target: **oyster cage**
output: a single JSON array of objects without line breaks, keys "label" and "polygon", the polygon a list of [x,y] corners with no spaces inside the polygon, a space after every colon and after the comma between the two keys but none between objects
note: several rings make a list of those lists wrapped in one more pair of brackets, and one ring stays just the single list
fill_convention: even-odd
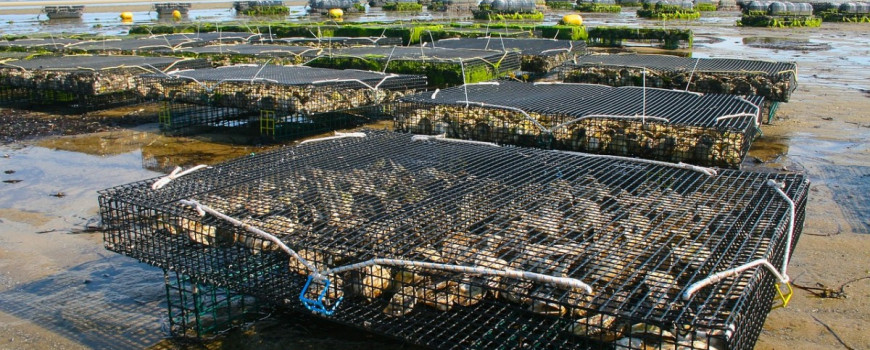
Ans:
[{"label": "oyster cage", "polygon": [[[635,348],[752,349],[776,294],[775,283],[801,233],[809,184],[802,175],[734,171],[706,172],[667,165],[528,148],[503,147],[395,133],[370,131],[340,135],[189,172],[172,180],[147,180],[100,191],[99,200],[106,248],[161,268],[188,275],[193,279],[292,309],[435,348]],[[767,270],[757,262],[777,265]]]},{"label": "oyster cage", "polygon": [[576,55],[586,55],[586,43],[581,41],[529,38],[518,38],[484,37],[482,38],[465,38],[443,39],[439,40],[432,45],[432,47],[492,50],[509,51],[520,51],[522,62],[521,69],[526,72],[539,73],[545,73],[550,71],[566,62],[573,60]]},{"label": "oyster cage", "polygon": [[186,48],[175,50],[171,53],[183,55],[191,55],[207,59],[215,66],[223,66],[237,64],[260,64],[268,62],[273,64],[282,65],[296,65],[304,63],[305,59],[303,55],[319,53],[321,49],[302,46],[274,45],[262,45],[240,44],[238,45],[216,45],[200,47]]},{"label": "oyster cage", "polygon": [[592,83],[616,86],[641,86],[646,75],[646,86],[693,91],[704,93],[718,93],[744,95],[761,95],[767,100],[766,112],[769,120],[773,117],[779,102],[787,102],[797,87],[797,68],[795,62],[780,62],[753,60],[713,58],[689,58],[661,55],[617,54],[619,55],[591,55],[577,57],[575,64],[563,66],[559,77],[566,82]]},{"label": "oyster cage", "polygon": [[70,44],[65,47],[65,51],[71,53],[85,53],[107,55],[126,55],[166,51],[172,51],[187,47],[205,46],[206,42],[192,38],[159,36],[154,37],[130,39],[131,38],[119,39],[95,40],[86,41]]},{"label": "oyster cage", "polygon": [[325,48],[332,47],[372,46],[399,46],[403,44],[401,37],[325,37],[303,38],[276,38],[267,36],[263,36],[258,42],[265,43],[285,45],[304,46]]},{"label": "oyster cage", "polygon": [[[162,75],[153,74],[140,76],[139,91],[146,99],[166,100],[167,106],[160,116],[161,129],[173,133],[190,133],[209,126],[227,127],[261,136],[261,141],[277,141],[290,139],[314,133],[354,126],[381,118],[380,104],[392,101],[406,94],[411,94],[425,87],[427,81],[421,76],[388,74],[354,70],[340,70],[299,66],[253,65],[238,65],[224,67],[175,72]],[[178,104],[204,106],[192,113],[176,108]]]},{"label": "oyster cage", "polygon": [[380,47],[355,47],[325,50],[316,58],[309,60],[308,65],[329,68],[351,68],[405,74],[425,74],[430,87],[439,88],[495,79],[519,70],[521,66],[520,53],[512,51],[504,52],[489,50],[435,48],[427,46],[407,47],[400,46],[388,47]]},{"label": "oyster cage", "polygon": [[18,106],[59,105],[85,110],[132,102],[137,99],[135,82],[135,77],[144,73],[158,72],[207,66],[207,61],[159,57],[112,56],[83,56],[37,57],[32,59],[11,61],[0,63],[0,104]]},{"label": "oyster cage", "polygon": [[764,97],[715,94],[701,94],[681,91],[634,87],[612,87],[601,85],[554,83],[527,83],[511,81],[501,82],[474,84],[403,97],[385,112],[395,117],[395,130],[428,135],[445,134],[449,137],[506,144],[646,158],[665,161],[738,168],[745,157],[758,129],[759,107]]},{"label": "oyster cage", "polygon": [[61,51],[68,45],[80,42],[78,39],[60,38],[23,38],[25,39],[7,40],[0,40],[0,51],[20,51],[24,50],[29,51],[37,51],[41,50],[48,51]]}]

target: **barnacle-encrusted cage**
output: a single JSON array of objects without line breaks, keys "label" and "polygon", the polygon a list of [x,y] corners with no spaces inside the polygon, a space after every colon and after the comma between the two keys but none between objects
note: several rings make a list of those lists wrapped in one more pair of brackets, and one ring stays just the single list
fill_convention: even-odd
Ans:
[{"label": "barnacle-encrusted cage", "polygon": [[517,71],[522,67],[519,52],[469,49],[451,49],[425,46],[409,47],[398,46],[390,47],[380,47],[355,47],[325,50],[315,59],[309,60],[308,65],[329,68],[352,68],[406,74],[425,74],[430,87],[439,88],[495,79]]},{"label": "barnacle-encrusted cage", "polygon": [[32,59],[3,62],[0,66],[0,103],[19,106],[55,105],[59,104],[76,109],[85,109],[100,108],[118,104],[128,103],[137,99],[135,78],[141,74],[208,66],[207,61],[162,57],[113,56],[100,56],[83,55],[77,56],[37,57]]},{"label": "barnacle-encrusted cage", "polygon": [[569,61],[573,60],[576,55],[586,55],[586,46],[585,41],[577,41],[550,39],[531,38],[480,37],[482,38],[465,38],[443,39],[434,43],[433,47],[492,50],[511,51],[520,51],[522,62],[521,69],[526,72],[537,73],[545,73]]},{"label": "barnacle-encrusted cage", "polygon": [[[281,141],[309,134],[353,126],[381,118],[380,105],[425,88],[425,77],[354,70],[341,70],[300,66],[240,65],[157,74],[143,75],[138,85],[140,93],[147,99],[167,101],[170,106],[161,115],[160,123],[163,130],[173,133],[187,133],[211,126],[224,127],[229,126],[261,136],[266,140]],[[173,109],[176,104],[207,106],[194,116],[188,113],[174,113]]]},{"label": "barnacle-encrusted cage", "polygon": [[530,148],[504,147],[388,132],[368,131],[282,149],[195,171],[157,187],[155,178],[101,191],[99,198],[106,248],[161,268],[187,275],[199,281],[300,311],[312,310],[321,317],[435,348],[647,348],[751,349],[776,295],[775,273],[762,267],[750,267],[705,285],[703,279],[762,258],[780,270],[796,243],[803,224],[808,183],[802,175],[734,171],[705,172],[669,165]]},{"label": "barnacle-encrusted cage", "polygon": [[767,102],[764,112],[769,119],[773,117],[779,102],[787,102],[797,87],[797,68],[795,62],[779,62],[755,60],[715,58],[690,58],[660,55],[617,54],[619,55],[590,55],[577,57],[575,64],[564,66],[560,74],[563,81],[568,82],[593,83],[615,86],[640,86],[644,84],[644,75],[646,86],[693,91],[704,93],[716,93],[763,96]]},{"label": "barnacle-encrusted cage", "polygon": [[449,137],[507,144],[645,158],[665,161],[738,168],[744,159],[758,128],[759,107],[764,97],[708,94],[640,87],[611,87],[603,85],[563,83],[527,83],[511,81],[500,81],[493,83],[471,84],[432,92],[406,96],[387,108],[387,113],[394,117],[396,130],[428,135],[445,134]]},{"label": "barnacle-encrusted cage", "polygon": [[254,64],[267,62],[278,65],[287,65],[300,64],[304,63],[306,55],[316,55],[322,49],[302,46],[237,44],[239,45],[216,45],[200,47],[184,48],[172,51],[173,54],[187,56],[191,56],[208,59],[215,66],[223,66],[237,64]]}]

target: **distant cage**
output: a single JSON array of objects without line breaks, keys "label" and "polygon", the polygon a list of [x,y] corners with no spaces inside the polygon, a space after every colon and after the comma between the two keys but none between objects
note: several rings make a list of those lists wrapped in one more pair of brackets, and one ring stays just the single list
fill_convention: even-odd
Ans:
[{"label": "distant cage", "polygon": [[153,7],[158,14],[158,16],[172,16],[176,10],[182,15],[187,15],[192,4],[188,2],[170,2],[168,3],[154,3]]},{"label": "distant cage", "polygon": [[226,66],[238,64],[262,64],[269,63],[279,65],[298,65],[304,63],[310,56],[317,55],[323,49],[303,46],[237,44],[239,45],[213,45],[200,47],[180,48],[162,53],[186,56],[193,56],[208,60],[214,66]]},{"label": "distant cage", "polygon": [[[331,320],[434,348],[623,348],[752,349],[777,293],[773,271],[745,263],[765,260],[783,272],[803,226],[808,184],[803,175],[722,171],[712,174],[664,165],[533,149],[475,144],[396,133],[370,131],[302,144],[192,172],[153,190],[156,178],[100,191],[99,200],[106,248],[171,271],[182,271],[196,280]],[[705,277],[739,267],[745,269],[704,286]],[[313,277],[312,267],[330,282]]]},{"label": "distant cage", "polygon": [[[389,74],[351,70],[338,70],[297,66],[253,65],[238,65],[209,69],[201,69],[171,73],[167,75],[142,75],[138,90],[146,99],[168,101],[165,122],[160,122],[163,130],[172,133],[186,133],[208,126],[229,127],[239,131],[249,130],[267,141],[281,141],[315,133],[353,126],[381,118],[379,104],[387,102],[425,87],[426,81],[423,76]],[[192,114],[182,109],[176,113],[176,104],[206,106]]]},{"label": "distant cage", "polygon": [[493,84],[469,85],[404,97],[388,110],[394,117],[396,130],[428,135],[445,134],[449,137],[506,144],[645,158],[665,161],[738,168],[745,157],[758,129],[759,106],[764,99],[755,95],[744,97],[716,94],[701,95],[689,92],[629,87],[615,88],[601,85],[548,83],[540,84],[501,81]]},{"label": "distant cage", "polygon": [[62,105],[74,111],[83,111],[131,103],[137,101],[136,86],[136,77],[141,74],[208,66],[206,61],[159,57],[113,56],[82,56],[37,57],[27,60],[8,61],[0,64],[0,87],[4,90],[0,99],[0,103],[27,108],[52,105]]},{"label": "distant cage", "polygon": [[522,71],[536,73],[546,73],[574,59],[576,55],[585,55],[587,51],[586,43],[582,41],[556,40],[551,39],[486,37],[484,38],[467,38],[445,39],[439,40],[434,43],[426,43],[434,47],[493,50],[516,51],[520,52],[522,61],[521,67]]},{"label": "distant cage", "polygon": [[348,68],[381,71],[404,74],[425,74],[430,88],[441,88],[469,83],[492,80],[503,77],[521,69],[521,58],[519,52],[513,51],[478,50],[474,49],[453,49],[427,46],[413,47],[393,46],[395,47],[351,47],[325,51],[319,56],[308,61],[307,65],[316,67],[337,68]]},{"label": "distant cage", "polygon": [[316,37],[312,38],[308,38],[264,38],[259,42],[281,45],[307,46],[311,47],[326,48],[362,46],[402,46],[402,37]]}]

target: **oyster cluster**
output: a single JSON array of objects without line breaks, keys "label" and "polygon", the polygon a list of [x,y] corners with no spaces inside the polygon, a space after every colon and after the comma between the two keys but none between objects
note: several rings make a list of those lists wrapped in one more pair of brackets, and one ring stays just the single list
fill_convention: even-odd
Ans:
[{"label": "oyster cluster", "polygon": [[[526,115],[512,110],[459,105],[422,105],[402,104],[389,110],[396,118],[396,129],[417,134],[445,134],[449,137],[525,146],[543,146],[572,151],[639,157],[666,161],[739,168],[751,142],[745,134],[732,129],[670,124],[652,121],[609,119],[586,119],[551,130],[559,121],[571,119],[567,117],[541,114],[532,112]],[[542,129],[539,124],[548,130]]]}]

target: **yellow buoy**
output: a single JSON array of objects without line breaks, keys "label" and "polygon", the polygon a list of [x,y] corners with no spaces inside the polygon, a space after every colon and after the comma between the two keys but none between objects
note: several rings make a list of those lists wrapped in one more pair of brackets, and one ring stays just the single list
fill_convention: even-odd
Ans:
[{"label": "yellow buoy", "polygon": [[172,13],[172,15],[173,19],[178,20],[180,20],[182,17],[182,15],[180,11],[178,10],[174,10]]},{"label": "yellow buoy", "polygon": [[129,21],[133,20],[133,16],[132,12],[122,12],[120,15],[121,20],[125,21]]},{"label": "yellow buoy", "polygon": [[582,25],[583,21],[582,17],[580,15],[576,14],[568,14],[570,15],[565,15],[560,22],[560,24],[567,25],[571,25],[578,26]]},{"label": "yellow buoy", "polygon": [[329,17],[332,18],[339,18],[343,17],[343,10],[336,8],[334,9],[330,9],[328,12]]}]

